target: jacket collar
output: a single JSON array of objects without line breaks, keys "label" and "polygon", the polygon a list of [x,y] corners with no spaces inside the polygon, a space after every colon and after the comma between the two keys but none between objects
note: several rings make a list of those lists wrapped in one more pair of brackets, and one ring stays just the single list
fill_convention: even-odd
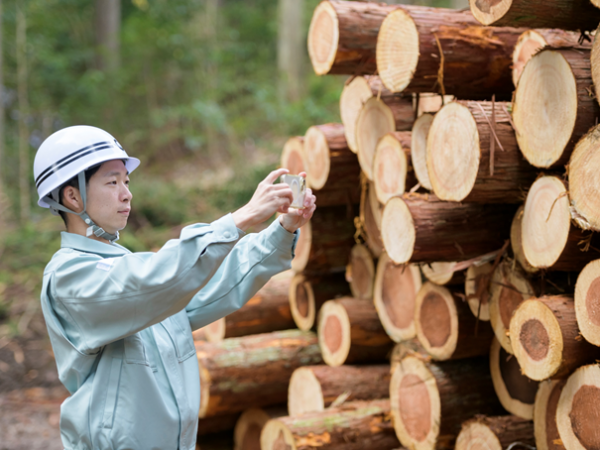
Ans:
[{"label": "jacket collar", "polygon": [[128,249],[116,243],[108,244],[77,234],[66,232],[61,232],[61,248],[69,248],[88,253],[93,253],[105,257],[111,257],[122,256],[131,253]]}]

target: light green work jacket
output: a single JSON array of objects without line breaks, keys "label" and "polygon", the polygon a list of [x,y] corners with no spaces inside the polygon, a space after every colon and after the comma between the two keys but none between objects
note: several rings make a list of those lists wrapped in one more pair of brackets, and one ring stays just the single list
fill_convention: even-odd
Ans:
[{"label": "light green work jacket", "polygon": [[76,234],[62,233],[61,249],[54,255],[44,272],[41,302],[61,380],[71,394],[61,406],[60,428],[64,447],[68,450],[140,449],[191,450],[195,448],[200,399],[199,370],[191,331],[210,323],[238,309],[260,289],[273,275],[289,268],[298,234],[288,233],[277,220],[261,233],[244,236],[236,227],[230,214],[210,224],[196,224],[183,229],[179,239],[171,240],[157,252],[132,253],[120,245],[102,243]]}]

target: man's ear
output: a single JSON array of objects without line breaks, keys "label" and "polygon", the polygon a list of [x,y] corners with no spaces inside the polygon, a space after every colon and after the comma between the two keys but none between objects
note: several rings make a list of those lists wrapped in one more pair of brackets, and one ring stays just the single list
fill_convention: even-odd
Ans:
[{"label": "man's ear", "polygon": [[83,205],[80,193],[78,189],[72,186],[66,186],[63,191],[63,205],[67,208],[78,213],[83,210]]}]

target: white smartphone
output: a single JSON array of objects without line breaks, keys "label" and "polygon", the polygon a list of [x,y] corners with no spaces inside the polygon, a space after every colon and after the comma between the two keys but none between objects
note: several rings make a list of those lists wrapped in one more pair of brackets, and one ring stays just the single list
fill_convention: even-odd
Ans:
[{"label": "white smartphone", "polygon": [[289,185],[292,190],[293,194],[293,201],[290,206],[297,209],[304,209],[304,204],[306,189],[306,181],[304,177],[296,175],[285,174],[281,176],[281,182]]}]

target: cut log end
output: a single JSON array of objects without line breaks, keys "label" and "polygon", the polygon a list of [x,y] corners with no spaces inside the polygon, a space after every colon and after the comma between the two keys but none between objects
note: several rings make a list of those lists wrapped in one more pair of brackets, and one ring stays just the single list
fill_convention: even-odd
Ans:
[{"label": "cut log end", "polygon": [[328,365],[333,367],[342,365],[346,360],[350,351],[351,344],[350,327],[349,318],[344,307],[334,300],[325,303],[321,309],[319,316],[318,327],[319,344],[322,352],[323,359]]},{"label": "cut log end", "polygon": [[310,257],[312,241],[312,230],[310,222],[301,227],[300,233],[295,250],[295,256],[291,263],[292,270],[298,273],[302,272],[306,267]]},{"label": "cut log end", "polygon": [[512,77],[514,85],[516,86],[526,64],[539,50],[548,44],[545,38],[538,32],[534,30],[529,30],[521,34],[513,51],[513,60]]},{"label": "cut log end", "polygon": [[534,380],[543,380],[555,374],[560,367],[563,357],[563,338],[560,326],[551,309],[541,301],[536,299],[525,300],[516,310],[510,322],[510,331],[512,347],[515,355],[524,374]]},{"label": "cut log end", "polygon": [[288,169],[290,173],[296,175],[307,170],[307,166],[305,158],[304,147],[304,137],[296,136],[288,139],[284,145],[283,151],[281,157],[281,167]]},{"label": "cut log end", "polygon": [[371,299],[373,296],[373,291],[375,275],[375,268],[372,254],[365,245],[358,244],[353,247],[351,253],[349,266],[347,272],[347,278],[349,281],[351,291],[354,298],[363,299]]},{"label": "cut log end", "polygon": [[576,80],[570,65],[561,53],[550,50],[544,50],[532,57],[523,70],[515,92],[513,106],[513,120],[517,131],[516,135],[519,147],[527,160],[536,167],[547,168],[558,162],[572,136],[577,118],[578,103],[577,86]]},{"label": "cut log end", "polygon": [[589,263],[582,271],[579,275],[575,287],[575,309],[578,326],[583,337],[589,342],[600,347],[600,260],[596,260]]},{"label": "cut log end", "polygon": [[499,20],[508,12],[511,7],[513,0],[469,0],[471,12],[476,19],[484,25],[491,25]]},{"label": "cut log end", "polygon": [[[308,184],[312,189],[319,190],[324,186],[328,178],[330,170],[330,150],[326,136],[320,128],[316,126],[312,126],[307,131],[305,135],[305,150],[307,165],[307,180]],[[339,130],[343,133],[343,128]]]},{"label": "cut log end", "polygon": [[494,389],[502,405],[508,412],[524,419],[531,420],[533,416],[535,398],[538,387],[538,383],[528,378],[522,374],[517,360],[514,356],[507,353],[500,345],[497,339],[494,339],[490,351],[490,368]]},{"label": "cut log end", "polygon": [[[483,321],[490,321],[489,304],[490,295],[489,282],[489,278],[493,267],[491,263],[485,263],[481,265],[473,265],[468,268],[465,278],[465,292],[470,309],[474,316]],[[485,284],[485,286],[480,285]]]},{"label": "cut log end", "polygon": [[515,268],[508,261],[500,264],[496,269],[492,277],[490,289],[490,321],[496,337],[501,345],[508,353],[513,354],[511,339],[508,334],[511,318],[514,312],[523,301],[533,296],[533,289],[530,283],[519,270]]},{"label": "cut log end", "polygon": [[453,269],[456,265],[456,262],[435,262],[421,265],[421,269],[425,277],[430,281],[438,285],[442,286],[447,284],[455,277],[455,273]]},{"label": "cut log end", "polygon": [[498,438],[491,428],[486,424],[476,419],[464,423],[456,441],[455,450],[502,450],[503,448]]},{"label": "cut log end", "polygon": [[378,36],[376,51],[377,66],[380,77],[385,86],[393,92],[401,92],[408,86],[413,77],[419,58],[419,34],[415,23],[408,13],[402,9],[397,9],[387,15],[381,26]]},{"label": "cut log end", "polygon": [[272,418],[265,410],[258,408],[250,408],[242,413],[235,425],[234,432],[234,450],[260,450],[260,438],[261,432],[265,424]]},{"label": "cut log end", "polygon": [[422,187],[428,190],[432,189],[427,167],[427,139],[428,133],[434,118],[434,114],[423,114],[415,121],[412,129],[411,140],[411,161],[417,180]]},{"label": "cut log end", "polygon": [[208,325],[204,328],[206,340],[210,342],[221,342],[225,338],[226,330],[226,318],[222,318],[217,320]]},{"label": "cut log end", "polygon": [[406,204],[401,198],[396,197],[389,200],[384,209],[383,213],[381,231],[382,238],[385,249],[391,260],[396,264],[403,264],[410,261],[415,245],[416,233],[412,216]]},{"label": "cut log end", "polygon": [[260,446],[261,450],[296,450],[296,446],[294,437],[287,426],[281,420],[270,420],[265,426],[262,431],[260,441],[261,445]]},{"label": "cut log end", "polygon": [[345,132],[348,147],[356,154],[357,148],[355,134],[355,124],[363,104],[373,96],[372,90],[366,78],[361,76],[353,77],[351,82],[346,85],[343,90],[340,97],[340,113]]},{"label": "cut log end", "polygon": [[[476,122],[468,108],[460,103],[454,102],[442,108],[436,115],[431,125],[427,140],[427,164],[428,172],[433,191],[440,199],[450,201],[460,201],[466,198],[473,188],[479,170],[481,150],[479,144],[479,134]],[[456,165],[459,160],[461,165]]]},{"label": "cut log end", "polygon": [[531,265],[537,268],[548,268],[553,266],[560,257],[567,243],[571,225],[569,203],[565,186],[559,178],[551,176],[544,176],[535,181],[530,189],[525,203],[522,221],[522,245],[525,258]]},{"label": "cut log end", "polygon": [[380,320],[388,335],[396,342],[407,340],[415,337],[416,333],[414,322],[414,314],[417,294],[421,287],[421,278],[419,266],[413,264],[400,266],[395,265],[385,253],[378,260],[374,292],[374,303]]},{"label": "cut log end", "polygon": [[417,337],[427,352],[435,359],[442,360],[449,359],[456,349],[458,334],[458,317],[453,297],[450,291],[443,287],[428,282],[423,285],[416,298],[416,309],[415,316]]},{"label": "cut log end", "polygon": [[509,415],[504,416],[479,416],[463,423],[461,431],[458,436],[456,441],[455,450],[502,450],[517,441],[517,446],[528,447],[534,444],[533,433],[533,426],[532,421]]},{"label": "cut log end", "polygon": [[418,357],[408,356],[395,366],[390,385],[390,397],[394,428],[401,443],[408,448],[433,448],[439,431],[439,418],[441,411],[440,399],[434,376],[426,366]]},{"label": "cut log end", "polygon": [[515,258],[522,268],[529,273],[536,273],[539,269],[531,265],[526,259],[523,251],[522,236],[522,222],[524,211],[524,206],[520,206],[514,216],[511,225],[510,236],[511,246]]},{"label": "cut log end", "polygon": [[323,75],[329,72],[334,62],[337,51],[339,39],[339,26],[337,14],[335,10],[329,2],[325,1],[320,3],[314,11],[310,25],[308,35],[308,50],[310,59],[314,70],[317,75]]},{"label": "cut log end", "polygon": [[564,450],[558,431],[556,419],[556,413],[560,395],[567,380],[547,380],[540,383],[535,399],[534,410],[534,431],[536,446],[538,450]]},{"label": "cut log end", "polygon": [[401,142],[398,138],[395,133],[390,133],[381,138],[376,147],[373,165],[373,172],[375,192],[380,203],[385,204],[392,197],[403,194],[406,189],[407,174],[409,169],[409,163],[406,151],[409,149],[404,149]]},{"label": "cut log end", "polygon": [[360,215],[364,228],[366,244],[372,253],[374,257],[378,258],[383,253],[383,245],[381,233],[382,213],[382,207],[377,198],[373,184],[369,182],[364,185],[366,193],[361,196],[360,211]]},{"label": "cut log end", "polygon": [[565,449],[595,449],[600,448],[600,434],[598,430],[598,422],[600,418],[598,406],[600,402],[600,367],[594,364],[581,367],[574,372],[568,379],[561,393],[556,414],[558,430]]},{"label": "cut log end", "polygon": [[382,137],[389,133],[395,131],[395,121],[394,116],[390,108],[382,101],[374,97],[366,101],[356,121],[355,136],[358,159],[362,170],[370,181],[373,181],[374,176],[373,171],[373,161],[377,144]]},{"label": "cut log end", "polygon": [[[586,229],[600,230],[600,179],[597,175],[600,167],[600,126],[596,126],[577,143],[569,161],[569,169],[568,174],[570,199],[576,214],[575,220],[581,228]],[[600,76],[596,87],[600,85]]]},{"label": "cut log end", "polygon": [[304,331],[308,331],[313,327],[316,313],[315,308],[315,301],[314,294],[311,283],[301,274],[295,275],[290,284],[289,298],[290,302],[290,308],[293,319],[298,328]]},{"label": "cut log end", "polygon": [[295,370],[291,378],[288,390],[288,411],[290,416],[297,416],[307,412],[320,411],[324,410],[325,406],[321,384],[310,368],[300,368]]}]

